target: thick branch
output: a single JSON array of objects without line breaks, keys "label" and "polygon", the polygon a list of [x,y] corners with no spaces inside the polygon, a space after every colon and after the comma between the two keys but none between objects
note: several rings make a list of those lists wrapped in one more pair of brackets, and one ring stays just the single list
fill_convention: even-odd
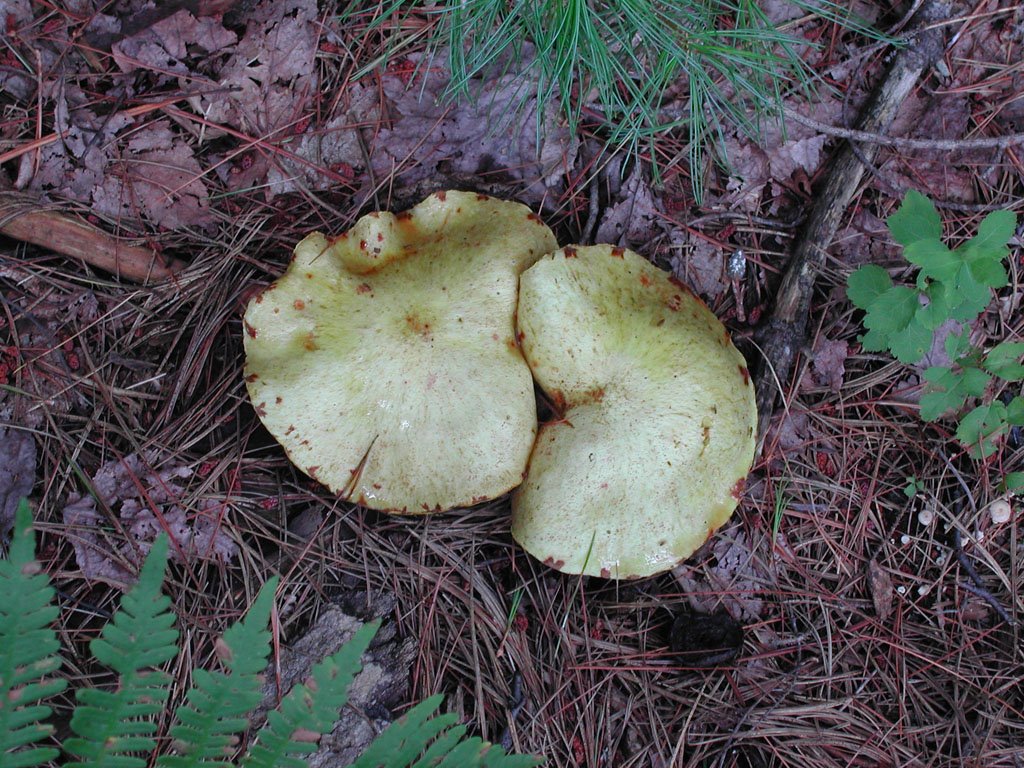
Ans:
[{"label": "thick branch", "polygon": [[[764,358],[757,377],[757,402],[760,419],[759,440],[763,439],[773,411],[778,381],[784,386],[790,375],[796,356],[806,339],[807,318],[814,282],[843,215],[862,179],[865,168],[850,144],[846,142],[833,159],[823,187],[796,244],[778,290],[772,315],[760,332],[761,347]],[[923,72],[942,55],[944,41],[940,25],[934,24],[949,13],[945,3],[927,0],[915,17],[908,45],[897,52],[884,80],[880,83],[858,120],[857,130],[870,133],[884,133]],[[859,146],[861,157],[871,163],[879,150],[877,144]]]}]

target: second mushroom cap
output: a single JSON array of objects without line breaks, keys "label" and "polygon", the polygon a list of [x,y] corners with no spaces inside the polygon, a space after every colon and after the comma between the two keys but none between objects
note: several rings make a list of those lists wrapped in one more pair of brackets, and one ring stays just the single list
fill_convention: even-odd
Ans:
[{"label": "second mushroom cap", "polygon": [[536,380],[562,416],[542,427],[531,457],[527,477],[513,497],[512,535],[530,554],[564,572],[619,578],[641,577],[669,569],[694,552],[733,513],[754,455],[756,420],[754,393],[745,362],[712,312],[683,285],[632,251],[607,246],[566,248],[542,259],[522,275],[518,313],[521,345]]}]

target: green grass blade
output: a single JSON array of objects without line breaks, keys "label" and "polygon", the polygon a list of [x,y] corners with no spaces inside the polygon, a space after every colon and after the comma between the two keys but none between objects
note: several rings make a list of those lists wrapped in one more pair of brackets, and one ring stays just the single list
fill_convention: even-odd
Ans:
[{"label": "green grass blade", "polygon": [[154,734],[156,726],[152,719],[161,712],[169,694],[170,676],[155,667],[173,658],[177,652],[177,631],[173,627],[175,619],[169,599],[161,591],[167,559],[168,539],[162,534],[155,542],[141,570],[137,584],[125,594],[112,620],[90,645],[93,655],[120,674],[116,690],[79,689],[76,694],[79,703],[71,720],[71,729],[78,737],[66,740],[65,749],[82,760],[67,764],[73,768],[144,768],[148,760],[137,755],[151,753],[155,748]]},{"label": "green grass blade", "polygon": [[22,500],[17,508],[8,557],[0,562],[0,764],[14,768],[38,765],[55,758],[59,753],[55,748],[31,746],[52,734],[52,727],[42,722],[51,715],[51,708],[39,702],[66,688],[66,680],[45,678],[60,668],[59,643],[50,625],[58,615],[58,609],[51,604],[54,592],[35,560],[35,541],[28,501]]}]

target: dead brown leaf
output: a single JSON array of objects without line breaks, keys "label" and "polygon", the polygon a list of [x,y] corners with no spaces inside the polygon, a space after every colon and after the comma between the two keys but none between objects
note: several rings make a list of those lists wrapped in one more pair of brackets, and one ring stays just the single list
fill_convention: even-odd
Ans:
[{"label": "dead brown leaf", "polygon": [[[201,499],[191,511],[181,505],[186,489],[178,482],[193,475],[192,468],[179,464],[171,464],[159,470],[153,468],[157,456],[152,453],[142,457],[134,453],[102,465],[91,479],[94,495],[71,495],[63,511],[63,519],[73,543],[78,564],[84,578],[94,581],[102,581],[123,589],[134,583],[137,570],[159,534],[165,531],[171,538],[170,557],[175,561],[204,559],[224,562],[235,557],[238,551],[237,544],[224,532],[222,516],[223,503],[215,499]],[[97,499],[116,516],[128,538],[119,540],[103,531],[109,521],[98,507]]]},{"label": "dead brown leaf", "polygon": [[[181,87],[200,93],[189,100],[195,111],[211,124],[225,124],[273,142],[282,138],[281,130],[301,119],[304,105],[318,86],[314,65],[318,38],[318,12],[315,0],[262,0],[253,5],[246,14],[246,31],[222,67],[213,73],[216,83],[215,89],[207,78],[182,78]],[[209,133],[216,136],[217,131],[213,129]]]},{"label": "dead brown leaf", "polygon": [[191,62],[185,61],[190,57],[214,53],[236,42],[237,36],[212,17],[197,18],[188,11],[183,9],[136,34],[114,43],[112,49],[114,61],[123,72],[129,73],[141,68],[160,73],[185,75],[192,73]]},{"label": "dead brown leaf", "polygon": [[563,125],[557,105],[549,102],[542,116],[538,142],[537,106],[537,80],[530,67],[530,56],[525,54],[521,72],[496,69],[500,74],[489,73],[472,85],[470,96],[453,103],[437,98],[446,91],[451,77],[442,53],[426,62],[410,56],[409,66],[421,65],[417,76],[409,82],[394,74],[383,78],[384,93],[392,103],[395,118],[391,126],[379,132],[372,157],[375,174],[383,178],[395,170],[401,185],[410,186],[440,175],[476,177],[484,181],[514,181],[522,189],[516,197],[533,205],[564,188],[564,175],[574,164],[580,141]]},{"label": "dead brown leaf", "polygon": [[759,619],[763,610],[763,596],[773,582],[769,569],[752,546],[750,537],[737,525],[716,534],[711,551],[713,565],[692,566],[685,563],[677,567],[672,573],[686,595],[693,610],[703,614],[711,614],[723,609],[736,620],[745,623]]},{"label": "dead brown leaf", "polygon": [[894,596],[893,582],[888,572],[882,568],[876,558],[868,562],[867,571],[868,585],[876,615],[880,621],[885,622],[891,614]]},{"label": "dead brown leaf", "polygon": [[842,386],[845,374],[845,364],[848,354],[849,343],[845,340],[831,340],[819,335],[813,349],[811,359],[811,378],[817,386],[826,387],[834,392],[838,392]]},{"label": "dead brown leaf", "polygon": [[29,432],[16,428],[12,425],[0,425],[0,537],[5,539],[12,526],[19,499],[30,496],[34,483],[36,466],[36,447],[35,440]]},{"label": "dead brown leaf", "polygon": [[215,220],[209,207],[208,190],[202,177],[203,171],[190,147],[172,132],[167,121],[156,121],[133,133],[121,158],[112,162],[102,180],[92,191],[93,204],[97,210],[117,220],[138,218],[138,212],[154,224],[167,229],[191,227],[204,228],[211,226]]}]

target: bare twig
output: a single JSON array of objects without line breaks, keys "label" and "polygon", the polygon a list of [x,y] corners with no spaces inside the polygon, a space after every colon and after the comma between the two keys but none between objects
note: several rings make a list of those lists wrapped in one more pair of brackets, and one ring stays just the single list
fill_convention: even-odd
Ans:
[{"label": "bare twig", "polygon": [[[771,417],[777,392],[771,369],[782,383],[788,379],[797,354],[805,339],[808,313],[813,286],[828,246],[832,242],[842,216],[859,185],[864,173],[864,165],[847,143],[833,159],[825,184],[797,242],[777,293],[773,314],[760,333],[764,356],[757,378],[757,404],[760,417],[759,443],[763,438]],[[900,107],[924,70],[936,61],[943,51],[942,27],[933,25],[948,12],[945,5],[935,0],[926,0],[913,22],[914,29],[907,47],[897,53],[889,70],[863,111],[856,129],[871,134],[883,132],[891,123]],[[862,154],[870,161],[878,153],[878,144],[862,147]]]},{"label": "bare twig", "polygon": [[963,549],[961,535],[959,529],[955,527],[953,532],[955,553],[959,563],[973,583],[962,581],[958,583],[964,589],[986,601],[1008,625],[1015,626],[1016,623],[998,601],[984,585],[979,575],[971,563]]},{"label": "bare twig", "polygon": [[1000,136],[969,139],[914,139],[894,137],[870,131],[844,128],[830,125],[808,118],[793,110],[785,109],[785,117],[827,135],[852,140],[857,142],[894,147],[898,149],[913,149],[947,151],[964,151],[995,148],[1002,149],[1015,144],[1024,144],[1024,132]]}]

